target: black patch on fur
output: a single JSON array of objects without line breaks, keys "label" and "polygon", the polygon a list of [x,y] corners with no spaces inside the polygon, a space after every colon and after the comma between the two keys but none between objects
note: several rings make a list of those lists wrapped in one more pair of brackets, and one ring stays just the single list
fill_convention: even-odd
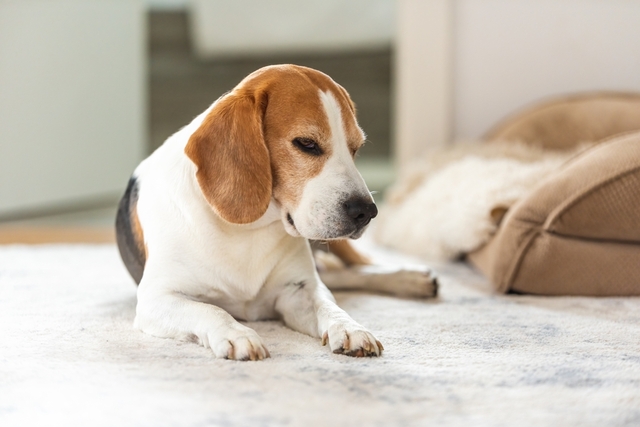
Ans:
[{"label": "black patch on fur", "polygon": [[300,282],[295,282],[291,284],[299,289],[297,290],[304,288],[306,286],[306,282],[304,281],[298,281]]},{"label": "black patch on fur", "polygon": [[119,251],[122,259],[130,274],[138,285],[141,280],[146,260],[144,249],[144,242],[138,241],[133,231],[133,215],[135,215],[135,211],[138,198],[138,184],[136,178],[132,177],[129,181],[125,192],[119,204],[116,219],[116,238]]}]

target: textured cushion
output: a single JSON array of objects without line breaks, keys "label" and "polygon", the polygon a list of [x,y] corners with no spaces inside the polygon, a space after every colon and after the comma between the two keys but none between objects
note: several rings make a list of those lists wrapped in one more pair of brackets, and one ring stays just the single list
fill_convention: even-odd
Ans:
[{"label": "textured cushion", "polygon": [[568,148],[584,141],[597,141],[604,138],[600,143],[570,161],[509,210],[496,234],[487,244],[468,255],[468,259],[490,278],[499,292],[512,291],[545,295],[591,295],[605,296],[640,295],[640,131],[640,94],[608,93],[592,93],[578,95],[545,103],[526,110],[502,122],[486,135],[485,140],[517,140],[553,149]]},{"label": "textured cushion", "polygon": [[488,132],[484,139],[489,141],[498,140],[517,140],[534,144],[547,148],[556,149],[570,148],[580,142],[587,141],[594,142],[616,134],[640,129],[640,94],[605,92],[580,94],[539,104],[516,114],[501,122]]},{"label": "textured cushion", "polygon": [[526,293],[553,295],[640,295],[640,131],[614,137],[596,146],[573,159],[555,174],[549,177],[525,198],[511,208],[493,239],[485,246],[469,255],[469,259],[492,280],[499,292],[511,290]]}]

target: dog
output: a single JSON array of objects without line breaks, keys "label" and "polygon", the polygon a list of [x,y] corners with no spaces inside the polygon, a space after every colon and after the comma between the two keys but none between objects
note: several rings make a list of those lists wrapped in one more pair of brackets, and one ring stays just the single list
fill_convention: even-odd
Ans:
[{"label": "dog", "polygon": [[[192,341],[211,349],[215,357],[240,360],[259,360],[271,356],[258,333],[235,320],[281,319],[289,328],[321,339],[333,352],[353,356],[380,356],[384,348],[375,336],[338,307],[324,280],[335,288],[367,289],[413,296],[433,296],[437,290],[437,278],[427,269],[405,270],[389,268],[376,271],[365,256],[356,251],[346,239],[358,239],[377,213],[376,205],[353,161],[366,137],[356,121],[356,109],[346,90],[320,71],[293,65],[278,65],[258,69],[175,134],[135,169],[120,203],[116,219],[116,236],[121,258],[138,285],[135,327],[151,335]],[[325,256],[318,273],[309,240],[328,241],[328,246],[343,265],[338,267]]]}]

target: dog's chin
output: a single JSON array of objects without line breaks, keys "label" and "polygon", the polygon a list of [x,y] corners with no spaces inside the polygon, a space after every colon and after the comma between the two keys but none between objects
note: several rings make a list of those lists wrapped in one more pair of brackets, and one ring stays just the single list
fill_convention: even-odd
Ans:
[{"label": "dog's chin", "polygon": [[355,231],[355,232],[348,236],[347,237],[351,239],[359,239],[363,235],[367,228],[367,226],[365,226]]},{"label": "dog's chin", "polygon": [[351,228],[350,230],[346,230],[342,232],[334,233],[328,233],[320,237],[315,237],[311,239],[315,240],[325,240],[327,241],[332,240],[357,239],[361,237],[365,231],[366,227],[358,229]]},{"label": "dog's chin", "polygon": [[362,236],[367,227],[367,226],[359,228],[349,224],[338,224],[328,227],[324,230],[310,232],[304,229],[300,230],[289,213],[283,215],[282,220],[285,230],[288,234],[294,237],[303,237],[310,240],[320,240],[325,241],[332,240],[357,239]]}]

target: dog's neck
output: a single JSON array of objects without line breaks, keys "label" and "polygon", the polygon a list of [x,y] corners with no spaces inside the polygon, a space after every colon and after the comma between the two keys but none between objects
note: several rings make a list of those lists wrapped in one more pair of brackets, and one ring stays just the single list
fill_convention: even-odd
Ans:
[{"label": "dog's neck", "polygon": [[[265,227],[270,225],[275,222],[281,222],[281,211],[279,206],[276,201],[272,198],[270,203],[265,213],[257,220],[253,222],[248,224],[241,225],[239,226],[245,229],[255,229]],[[284,231],[284,225],[283,228]]]}]

